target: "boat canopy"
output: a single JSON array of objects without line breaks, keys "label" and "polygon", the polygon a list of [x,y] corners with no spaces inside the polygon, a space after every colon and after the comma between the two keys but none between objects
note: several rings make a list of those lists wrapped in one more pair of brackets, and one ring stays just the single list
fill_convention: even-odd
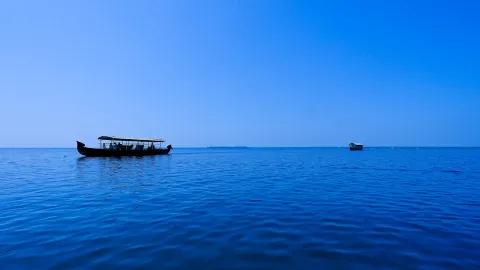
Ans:
[{"label": "boat canopy", "polygon": [[161,142],[159,143],[166,142],[162,139],[146,138],[130,138],[111,136],[102,136],[98,137],[98,140],[102,140],[119,141],[123,141],[140,142]]}]

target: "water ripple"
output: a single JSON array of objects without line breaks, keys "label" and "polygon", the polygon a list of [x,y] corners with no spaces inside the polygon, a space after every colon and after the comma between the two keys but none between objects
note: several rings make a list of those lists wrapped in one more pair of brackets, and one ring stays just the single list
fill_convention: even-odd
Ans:
[{"label": "water ripple", "polygon": [[156,269],[318,269],[371,268],[388,269],[480,269],[480,151],[476,149],[439,149],[379,148],[353,153],[341,148],[251,148],[247,149],[178,149],[170,156],[119,158],[80,158],[74,149],[0,149],[0,264],[4,269],[129,268]]}]

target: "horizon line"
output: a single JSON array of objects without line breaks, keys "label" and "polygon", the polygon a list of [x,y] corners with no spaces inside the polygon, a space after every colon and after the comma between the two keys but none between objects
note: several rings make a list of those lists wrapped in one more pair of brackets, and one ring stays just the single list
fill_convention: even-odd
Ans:
[{"label": "horizon line", "polygon": [[[227,149],[229,148],[233,149],[237,148],[239,149],[244,148],[242,149],[249,148],[349,148],[349,146],[178,146],[174,148],[193,148],[206,149],[223,148]],[[406,145],[402,146],[390,145],[374,145],[372,146],[364,146],[364,148],[480,148],[480,146],[462,146],[448,145],[436,146],[432,145],[412,146]],[[50,146],[0,146],[0,149],[76,149],[76,147],[51,146]]]}]

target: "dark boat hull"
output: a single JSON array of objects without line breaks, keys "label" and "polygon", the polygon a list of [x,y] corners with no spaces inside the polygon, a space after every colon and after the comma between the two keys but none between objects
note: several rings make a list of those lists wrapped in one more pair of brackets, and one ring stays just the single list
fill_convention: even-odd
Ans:
[{"label": "dark boat hull", "polygon": [[85,144],[77,141],[77,151],[82,155],[89,157],[108,157],[131,156],[140,156],[163,155],[168,155],[172,148],[170,144],[166,147],[168,148],[151,149],[139,150],[129,149],[115,150],[107,149],[91,148],[85,147]]},{"label": "dark boat hull", "polygon": [[359,151],[363,150],[363,145],[359,144],[351,143],[349,145],[350,151]]}]

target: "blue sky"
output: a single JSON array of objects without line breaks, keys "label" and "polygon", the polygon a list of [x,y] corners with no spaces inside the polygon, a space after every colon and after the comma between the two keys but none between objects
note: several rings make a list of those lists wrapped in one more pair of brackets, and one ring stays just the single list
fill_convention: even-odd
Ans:
[{"label": "blue sky", "polygon": [[0,119],[2,123],[0,146],[73,146],[76,139],[92,144],[99,135],[164,137],[175,146],[233,145],[268,146],[336,146],[359,140],[367,145],[452,146],[478,146],[480,134],[480,5],[478,1],[341,1],[41,1],[20,1],[3,2],[0,11]]}]

